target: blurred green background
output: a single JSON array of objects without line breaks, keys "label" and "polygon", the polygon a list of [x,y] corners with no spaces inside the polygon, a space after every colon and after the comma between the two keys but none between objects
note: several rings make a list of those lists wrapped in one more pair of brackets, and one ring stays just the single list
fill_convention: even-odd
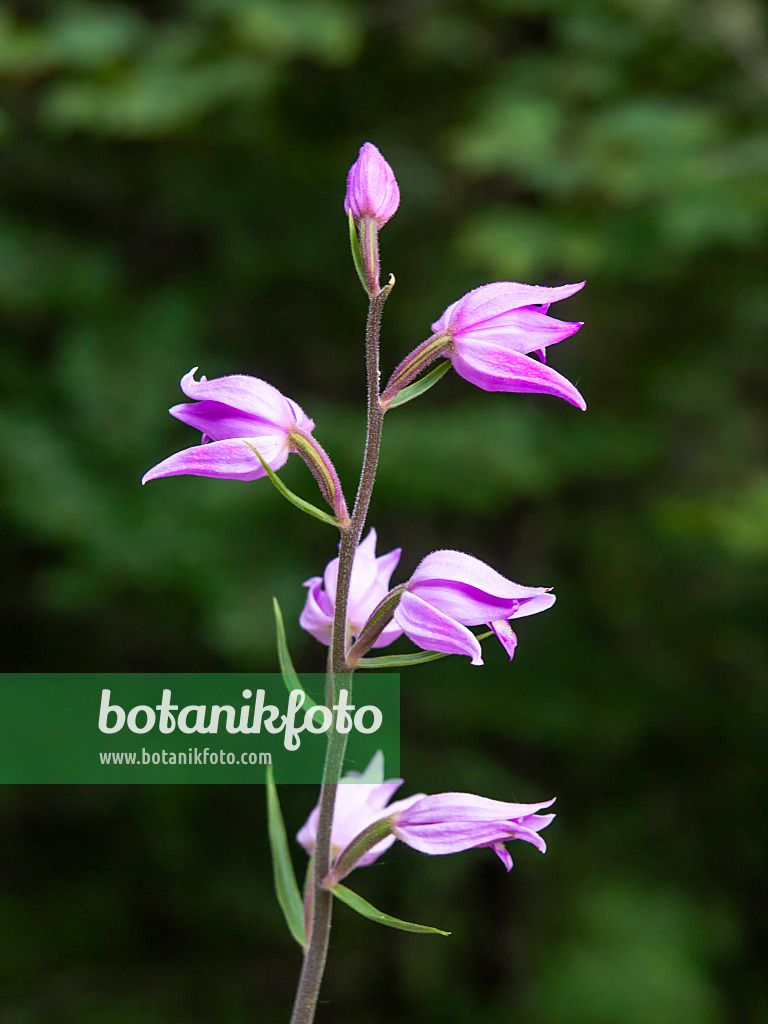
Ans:
[{"label": "blurred green background", "polygon": [[[354,878],[354,888],[388,912],[453,930],[449,940],[388,932],[339,907],[319,1021],[491,1024],[766,1024],[765,767],[768,514],[765,243],[768,232],[768,47],[764,11],[755,0],[485,0],[454,2],[311,0],[26,0],[0,4],[0,177],[1,437],[4,669],[18,671],[274,671],[271,595],[281,600],[297,666],[321,670],[325,652],[297,626],[306,580],[334,554],[332,531],[287,508],[268,485],[180,478],[138,486],[143,471],[196,438],[164,410],[182,399],[177,380],[195,364],[209,377],[244,371],[269,380],[303,405],[352,493],[360,462],[364,297],[351,269],[342,205],[346,172],[363,140],[375,141],[396,170],[403,204],[383,234],[383,270],[398,275],[383,327],[384,373],[423,338],[443,308],[472,287],[501,278],[549,285],[588,278],[588,288],[553,312],[587,326],[551,354],[551,364],[578,383],[590,406],[586,415],[547,396],[484,394],[452,374],[422,400],[388,416],[372,517],[382,552],[403,546],[398,582],[435,546],[469,550],[520,583],[555,586],[559,601],[550,613],[521,622],[514,664],[489,646],[484,670],[452,658],[402,675],[404,791],[468,790],[503,799],[559,798],[546,857],[518,848],[510,877],[488,850],[434,860],[400,847]],[[238,1024],[286,1021],[300,960],[272,898],[261,789],[195,787],[5,788],[0,791],[0,1024]],[[293,786],[282,795],[290,832],[313,806],[315,791]],[[314,486],[300,460],[290,460],[283,478],[312,499]]]}]

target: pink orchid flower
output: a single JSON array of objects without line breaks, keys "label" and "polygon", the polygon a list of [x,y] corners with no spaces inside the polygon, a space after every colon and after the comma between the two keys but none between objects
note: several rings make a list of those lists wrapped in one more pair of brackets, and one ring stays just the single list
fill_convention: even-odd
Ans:
[{"label": "pink orchid flower", "polygon": [[583,323],[560,321],[548,315],[549,304],[572,296],[583,287],[585,282],[553,287],[536,286],[510,282],[497,282],[476,288],[448,307],[432,327],[434,334],[409,354],[397,368],[381,398],[381,404],[385,409],[400,390],[415,378],[427,365],[440,356],[449,358],[456,372],[471,383],[487,391],[555,394],[582,410],[587,407],[584,398],[572,383],[545,364],[546,348],[575,334]]},{"label": "pink orchid flower", "polygon": [[[468,627],[485,624],[491,628],[512,660],[517,640],[508,620],[535,614],[550,607],[556,600],[549,588],[528,587],[512,582],[473,555],[451,550],[436,551],[425,557],[406,584],[389,589],[390,578],[402,552],[399,548],[377,558],[375,554],[376,534],[373,529],[359,546],[354,557],[347,617],[350,638],[360,640],[349,652],[349,664],[354,665],[367,650],[386,646],[404,633],[423,650],[470,656],[473,665],[483,665],[480,642]],[[328,564],[323,577],[313,577],[305,582],[309,592],[299,620],[301,626],[325,645],[330,643],[334,612],[338,563],[337,557]]]},{"label": "pink orchid flower", "polygon": [[[509,872],[514,864],[505,844],[516,839],[530,843],[541,852],[546,852],[546,844],[539,833],[554,820],[555,815],[536,813],[554,803],[554,799],[531,804],[504,802],[466,793],[451,792],[433,795],[418,794],[388,805],[389,800],[403,780],[373,783],[365,783],[366,778],[383,777],[383,757],[378,751],[363,775],[346,775],[342,782],[356,781],[354,785],[343,785],[338,789],[332,828],[331,871],[323,883],[331,889],[355,868],[371,864],[398,839],[417,851],[432,855],[451,854],[478,847],[490,847]],[[317,805],[296,837],[309,854],[313,853],[316,839],[318,811]]]},{"label": "pink orchid flower", "polygon": [[[383,781],[383,756],[380,750],[373,758],[363,773],[351,772],[342,777],[336,796],[331,837],[331,861],[332,867],[341,853],[348,847],[361,832],[390,813],[396,813],[422,798],[422,793],[386,806],[393,794],[403,783],[402,779]],[[319,812],[319,801],[295,837],[310,856],[314,853]],[[357,862],[357,867],[371,864],[395,842],[395,835],[390,835],[369,848]]]},{"label": "pink orchid flower", "polygon": [[531,843],[542,853],[546,851],[546,844],[538,833],[553,821],[555,814],[540,815],[536,812],[551,805],[555,799],[533,804],[508,803],[465,793],[445,793],[424,797],[407,807],[393,812],[392,817],[394,836],[422,853],[437,855],[459,852],[476,847],[490,847],[509,871],[514,864],[504,844],[508,841],[518,839]]},{"label": "pink orchid flower", "polygon": [[323,494],[341,522],[348,522],[348,514],[336,471],[327,455],[312,435],[314,423],[297,404],[265,381],[247,375],[237,374],[209,380],[204,376],[195,381],[196,366],[181,379],[181,387],[185,394],[196,401],[175,405],[168,411],[176,418],[202,432],[202,444],[181,451],[163,460],[144,475],[142,483],[162,477],[190,475],[246,481],[253,481],[266,476],[267,472],[253,448],[257,450],[271,470],[276,471],[283,466],[292,452],[300,454],[314,475]]},{"label": "pink orchid flower", "polygon": [[393,621],[416,645],[426,650],[468,655],[474,665],[483,665],[480,642],[467,626],[487,624],[494,632],[511,659],[518,641],[507,620],[539,613],[555,603],[555,595],[547,588],[526,587],[508,580],[485,563],[471,555],[456,551],[444,550],[431,553],[424,558],[411,577],[394,612]]},{"label": "pink orchid flower", "polygon": [[209,380],[203,375],[199,381],[194,380],[195,368],[182,378],[181,387],[185,394],[196,401],[173,406],[169,411],[176,418],[202,432],[203,443],[172,455],[148,471],[142,482],[164,477],[184,474],[251,481],[266,476],[266,471],[255,454],[242,440],[249,440],[261,453],[268,465],[274,470],[281,468],[294,448],[291,435],[299,432],[310,436],[315,424],[299,406],[265,381],[247,375],[237,374]]},{"label": "pink orchid flower", "polygon": [[[391,576],[400,558],[401,549],[397,548],[382,556],[376,557],[376,532],[372,528],[365,539],[359,544],[354,557],[347,610],[347,619],[350,636],[355,639],[360,633],[364,624],[388,592]],[[305,605],[299,620],[301,626],[323,644],[329,645],[333,622],[339,559],[337,557],[328,564],[322,577],[312,577],[303,584],[309,589]],[[391,623],[382,632],[373,646],[378,647],[385,646],[401,635],[402,629]]]}]

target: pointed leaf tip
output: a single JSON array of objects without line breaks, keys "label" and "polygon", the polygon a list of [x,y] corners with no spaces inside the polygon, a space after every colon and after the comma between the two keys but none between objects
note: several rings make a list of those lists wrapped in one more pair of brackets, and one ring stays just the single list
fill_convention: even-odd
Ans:
[{"label": "pointed leaf tip", "polygon": [[305,694],[304,708],[308,709],[317,705],[306,692],[295,670],[287,643],[282,612],[277,598],[273,596],[273,609],[275,618],[277,645],[279,663],[283,680],[289,693],[297,688]]},{"label": "pointed leaf tip", "polygon": [[452,933],[437,928],[405,921],[391,916],[375,908],[366,900],[343,885],[337,884],[330,889],[334,896],[363,916],[377,923],[400,930],[422,934],[436,934],[447,936]]},{"label": "pointed leaf tip", "polygon": [[446,359],[430,372],[403,388],[387,405],[387,409],[396,408],[422,395],[437,383],[452,366],[450,359]]},{"label": "pointed leaf tip", "polygon": [[303,904],[293,868],[286,832],[275,784],[272,766],[268,764],[266,785],[267,793],[268,831],[273,864],[273,875],[276,895],[291,934],[302,947],[306,947]]}]

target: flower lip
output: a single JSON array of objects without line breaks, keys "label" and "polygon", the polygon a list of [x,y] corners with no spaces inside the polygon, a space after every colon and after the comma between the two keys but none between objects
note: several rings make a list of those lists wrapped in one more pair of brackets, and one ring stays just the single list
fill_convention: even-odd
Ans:
[{"label": "flower lip", "polygon": [[381,228],[395,213],[399,205],[400,197],[399,188],[392,169],[374,144],[367,142],[361,148],[358,158],[349,170],[347,181],[347,187],[344,208],[356,220],[366,216],[375,219]]}]

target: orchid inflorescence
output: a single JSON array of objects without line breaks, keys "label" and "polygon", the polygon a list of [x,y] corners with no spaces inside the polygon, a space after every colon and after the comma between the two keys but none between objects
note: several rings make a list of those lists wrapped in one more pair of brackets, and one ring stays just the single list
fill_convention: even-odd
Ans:
[{"label": "orchid inflorescence", "polygon": [[[483,391],[552,394],[583,410],[587,406],[577,387],[547,364],[545,349],[575,334],[582,325],[549,316],[550,305],[576,294],[585,282],[548,287],[503,281],[479,286],[450,304],[432,325],[432,333],[400,361],[382,390],[379,381],[379,330],[383,306],[394,286],[394,277],[381,287],[378,233],[399,208],[400,192],[393,171],[374,145],[367,142],[349,171],[345,201],[354,264],[369,301],[366,347],[368,426],[362,474],[351,516],[334,464],[314,436],[314,423],[297,404],[265,381],[241,373],[209,380],[192,370],[181,379],[182,391],[193,401],[172,407],[171,414],[202,433],[201,443],[169,456],[146,473],[143,483],[164,476],[189,475],[251,481],[267,476],[293,505],[340,530],[339,552],[320,575],[306,580],[308,594],[298,623],[329,650],[329,705],[351,681],[354,669],[410,664],[452,654],[468,655],[473,666],[483,665],[481,639],[494,634],[511,660],[518,642],[509,621],[546,610],[556,601],[550,588],[518,585],[469,553],[440,549],[425,556],[407,581],[391,586],[401,549],[376,556],[376,531],[363,532],[376,471],[384,413],[427,392],[450,369]],[[328,949],[332,894],[379,922],[418,931],[437,931],[383,915],[339,883],[355,868],[371,863],[397,839],[427,854],[445,854],[483,846],[491,847],[509,871],[513,863],[504,843],[518,838],[546,850],[539,833],[555,816],[536,813],[554,802],[510,803],[464,793],[421,794],[389,803],[402,780],[384,781],[382,758],[376,756],[362,776],[341,776],[345,737],[330,733],[320,801],[296,837],[313,859],[304,898],[304,921],[300,925],[285,912],[293,933],[306,948],[291,1024],[311,1024]],[[276,474],[294,452],[307,463],[330,513],[291,493]],[[423,654],[370,659],[367,652],[387,646],[404,634]],[[486,625],[490,631],[479,636],[469,628]],[[270,789],[270,808],[278,807],[274,790]]]}]

